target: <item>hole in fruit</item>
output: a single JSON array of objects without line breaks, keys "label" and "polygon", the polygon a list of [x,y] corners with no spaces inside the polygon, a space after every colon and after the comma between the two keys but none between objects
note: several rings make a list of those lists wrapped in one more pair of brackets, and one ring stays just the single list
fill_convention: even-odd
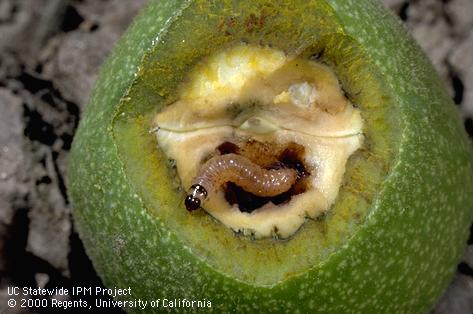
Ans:
[{"label": "hole in fruit", "polygon": [[278,238],[288,238],[306,221],[306,217],[315,218],[327,211],[334,203],[343,179],[346,161],[361,145],[363,138],[362,132],[363,122],[359,108],[355,108],[345,94],[335,74],[328,65],[320,63],[324,50],[310,58],[288,56],[276,49],[241,44],[210,56],[194,67],[179,88],[177,100],[156,114],[154,121],[158,144],[168,158],[176,160],[176,170],[182,187],[188,191],[186,209],[192,210],[199,204],[204,210],[233,231],[244,230],[244,234],[253,234],[255,238],[275,236],[275,229]]},{"label": "hole in fruit", "polygon": [[239,147],[235,144],[227,141],[221,144],[217,147],[218,152],[222,155],[225,154],[234,153],[238,153],[239,149]]}]

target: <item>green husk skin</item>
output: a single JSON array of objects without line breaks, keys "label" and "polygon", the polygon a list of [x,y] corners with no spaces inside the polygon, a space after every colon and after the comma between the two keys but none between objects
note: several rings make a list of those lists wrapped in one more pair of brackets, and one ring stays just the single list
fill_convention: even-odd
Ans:
[{"label": "green husk skin", "polygon": [[[115,138],[114,124],[122,99],[144,71],[141,67],[145,53],[166,42],[167,31],[184,12],[197,3],[180,1],[153,1],[124,36],[103,69],[74,141],[70,160],[69,191],[72,201],[76,226],[95,267],[107,286],[131,287],[133,295],[127,299],[157,300],[164,299],[210,300],[216,312],[270,312],[387,313],[426,313],[433,305],[450,280],[463,249],[472,217],[473,191],[473,165],[471,148],[456,111],[431,65],[399,23],[376,2],[365,0],[313,1],[332,12],[337,34],[351,38],[362,47],[381,77],[399,115],[399,142],[389,177],[384,180],[363,221],[346,242],[316,265],[303,272],[271,285],[253,285],[224,274],[194,254],[194,250],[146,205],[146,201],[129,180],[120,156],[120,145]],[[153,309],[148,307],[147,312],[170,310],[162,307]],[[195,311],[197,308],[177,308],[181,311]],[[151,95],[153,101],[161,101],[159,96]],[[170,201],[168,196],[163,196],[163,204]],[[142,312],[138,309],[126,308],[131,312]],[[220,6],[231,6],[225,0]],[[266,1],[254,1],[255,5]]]}]

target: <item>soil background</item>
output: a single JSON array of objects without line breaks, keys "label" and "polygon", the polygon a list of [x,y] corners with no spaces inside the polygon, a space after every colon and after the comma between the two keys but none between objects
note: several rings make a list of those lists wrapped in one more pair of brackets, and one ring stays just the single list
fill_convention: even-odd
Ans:
[{"label": "soil background", "polygon": [[[136,13],[148,1],[140,0],[0,0],[0,313],[50,313],[52,309],[22,309],[18,306],[11,308],[7,307],[8,286],[31,287],[45,287],[100,286],[101,282],[95,273],[73,226],[70,204],[66,193],[67,161],[72,139],[100,66]],[[383,0],[384,4],[403,20],[406,26],[429,56],[440,74],[464,120],[466,130],[473,139],[473,0],[419,0],[415,1]],[[454,279],[442,298],[432,313],[473,313],[473,229],[470,228],[470,239]],[[121,313],[120,309],[110,312]]]}]

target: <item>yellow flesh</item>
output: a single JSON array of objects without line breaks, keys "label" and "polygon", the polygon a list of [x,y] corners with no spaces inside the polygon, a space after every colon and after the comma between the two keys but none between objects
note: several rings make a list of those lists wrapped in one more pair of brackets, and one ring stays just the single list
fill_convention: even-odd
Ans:
[{"label": "yellow flesh", "polygon": [[274,49],[244,45],[242,44],[213,55],[196,66],[180,89],[178,100],[157,114],[154,121],[159,128],[157,134],[158,144],[168,157],[175,160],[180,181],[186,190],[206,158],[215,152],[216,147],[227,141],[239,143],[250,139],[282,145],[294,142],[305,147],[304,162],[311,174],[309,189],[303,193],[292,197],[290,202],[278,205],[269,203],[251,213],[241,213],[236,204],[232,207],[225,199],[222,189],[203,204],[205,210],[229,228],[259,238],[273,236],[281,238],[289,237],[300,228],[306,217],[315,218],[329,209],[336,199],[349,156],[361,146],[363,140],[362,129],[363,122],[359,110],[353,107],[343,95],[336,77],[329,68],[313,61],[290,58],[280,51]]}]

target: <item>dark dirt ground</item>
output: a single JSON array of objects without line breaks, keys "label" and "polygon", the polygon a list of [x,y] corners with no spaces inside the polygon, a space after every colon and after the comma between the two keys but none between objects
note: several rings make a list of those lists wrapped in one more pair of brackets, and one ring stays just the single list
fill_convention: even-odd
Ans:
[{"label": "dark dirt ground", "polygon": [[[10,309],[6,306],[8,286],[47,287],[95,286],[101,284],[84,252],[81,242],[74,230],[65,186],[68,153],[74,133],[101,64],[145,0],[0,0],[0,313],[29,313],[17,307]],[[467,132],[473,137],[473,0],[467,0],[384,0],[385,4],[400,17],[428,54],[441,75],[464,119]],[[458,266],[457,275],[432,313],[473,313],[473,237],[471,235],[462,261]]]}]

